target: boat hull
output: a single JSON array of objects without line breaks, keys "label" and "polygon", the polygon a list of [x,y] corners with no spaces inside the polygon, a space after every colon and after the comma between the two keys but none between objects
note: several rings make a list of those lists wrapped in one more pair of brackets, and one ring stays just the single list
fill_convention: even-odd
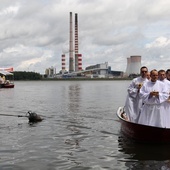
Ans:
[{"label": "boat hull", "polygon": [[123,134],[132,139],[138,142],[155,143],[170,143],[170,129],[164,128],[162,128],[150,126],[139,124],[127,121],[121,117],[122,111],[123,113],[123,108],[121,107],[119,107],[117,111],[117,115],[121,123],[121,130]]},{"label": "boat hull", "polygon": [[4,85],[3,88],[14,88],[14,84],[7,84],[9,85]]},{"label": "boat hull", "polygon": [[0,88],[14,88],[14,84],[12,83],[10,84],[0,84]]}]

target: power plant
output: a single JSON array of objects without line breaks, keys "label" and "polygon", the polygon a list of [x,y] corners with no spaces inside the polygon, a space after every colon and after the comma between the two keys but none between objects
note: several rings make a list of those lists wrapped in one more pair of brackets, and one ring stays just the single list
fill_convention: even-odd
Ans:
[{"label": "power plant", "polygon": [[[56,70],[53,68],[48,68],[46,72],[48,78],[49,77],[75,77],[77,76],[106,78],[107,77],[111,78],[114,77],[124,77],[128,76],[132,74],[136,75],[140,73],[141,61],[141,56],[136,55],[128,57],[127,60],[127,66],[125,74],[121,71],[112,71],[110,66],[108,66],[108,62],[103,63],[99,64],[96,64],[86,67],[83,71],[82,66],[82,54],[79,53],[79,47],[78,20],[78,15],[79,14],[75,13],[75,17],[73,21],[73,16],[71,11],[69,14],[69,49],[67,53],[69,53],[68,67],[70,68],[66,69],[67,57],[65,53],[63,54],[61,56],[61,71],[57,74],[53,74],[52,76],[52,73],[56,73]],[[73,28],[73,24],[74,22],[74,26]]]},{"label": "power plant", "polygon": [[126,73],[129,77],[130,74],[139,74],[140,73],[141,61],[141,56],[130,56],[130,58],[127,58],[127,64]]},{"label": "power plant", "polygon": [[[82,54],[79,54],[79,50],[78,37],[78,15],[76,12],[75,16],[75,20],[74,20],[75,22],[74,31],[75,29],[74,33],[75,37],[73,42],[73,19],[72,12],[70,12],[70,16],[68,17],[70,17],[69,32],[69,73],[80,71],[82,70]],[[66,58],[65,54],[62,54],[61,58],[63,59],[61,59],[62,65],[62,73],[63,75],[66,71]],[[74,50],[73,48],[74,45]]]}]

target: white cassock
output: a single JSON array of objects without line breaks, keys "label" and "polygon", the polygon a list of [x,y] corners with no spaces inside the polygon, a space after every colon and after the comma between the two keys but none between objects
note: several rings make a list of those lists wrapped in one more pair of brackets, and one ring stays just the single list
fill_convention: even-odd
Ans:
[{"label": "white cassock", "polygon": [[[166,119],[166,128],[170,128],[170,96],[167,101],[164,102],[165,111]],[[170,81],[166,79],[165,78],[162,82],[166,85],[169,95],[170,93]]]},{"label": "white cassock", "polygon": [[[139,118],[138,123],[141,124],[152,126],[161,127],[165,128],[166,126],[166,117],[164,103],[168,98],[169,96],[166,85],[162,82],[158,81],[154,82],[148,81],[142,87],[140,91],[139,95],[143,101],[144,104],[143,105],[141,109],[141,113]],[[153,91],[157,91],[159,92],[159,96],[158,97],[154,96],[150,97],[150,92],[152,92]]]},{"label": "white cassock", "polygon": [[139,114],[140,114],[140,110],[142,106],[142,101],[139,97],[139,93],[138,88],[139,84],[140,84],[144,85],[143,84],[149,80],[146,78],[142,78],[141,76],[139,77],[138,77],[132,80],[132,81],[127,90],[128,92],[128,93],[125,104],[125,112],[129,120],[129,121],[134,122],[138,122]]}]

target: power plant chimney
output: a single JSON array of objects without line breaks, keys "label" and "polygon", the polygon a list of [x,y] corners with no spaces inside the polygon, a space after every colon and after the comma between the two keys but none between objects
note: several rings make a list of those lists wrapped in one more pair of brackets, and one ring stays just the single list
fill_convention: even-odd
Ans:
[{"label": "power plant chimney", "polygon": [[76,12],[75,17],[75,54],[78,54],[78,15]]},{"label": "power plant chimney", "polygon": [[82,54],[79,54],[79,48],[78,44],[79,46],[78,39],[78,15],[76,12],[75,17],[75,71],[81,71],[82,69]]},{"label": "power plant chimney", "polygon": [[76,12],[75,17],[75,71],[78,71],[78,15]]},{"label": "power plant chimney", "polygon": [[70,35],[69,50],[69,72],[73,72],[74,71],[73,66],[73,35],[72,20],[72,12],[70,12]]}]

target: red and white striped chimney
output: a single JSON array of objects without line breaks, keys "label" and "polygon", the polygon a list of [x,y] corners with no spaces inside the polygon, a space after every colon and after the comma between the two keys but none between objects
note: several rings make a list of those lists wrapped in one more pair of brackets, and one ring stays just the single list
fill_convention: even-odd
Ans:
[{"label": "red and white striped chimney", "polygon": [[81,71],[82,69],[82,54],[78,54],[78,71]]},{"label": "red and white striped chimney", "polygon": [[61,63],[62,61],[62,73],[64,73],[66,69],[66,59],[65,54],[62,54]]},{"label": "red and white striped chimney", "polygon": [[78,15],[76,12],[75,17],[75,54],[78,54]]},{"label": "red and white striped chimney", "polygon": [[72,12],[70,12],[70,35],[69,50],[69,72],[73,72],[74,71],[73,66],[73,35],[72,20]]},{"label": "red and white striped chimney", "polygon": [[82,69],[82,54],[79,54],[79,50],[78,35],[78,15],[76,12],[75,17],[75,71],[81,71]]},{"label": "red and white striped chimney", "polygon": [[76,71],[80,70],[78,68],[78,14],[75,14],[75,71]]}]

